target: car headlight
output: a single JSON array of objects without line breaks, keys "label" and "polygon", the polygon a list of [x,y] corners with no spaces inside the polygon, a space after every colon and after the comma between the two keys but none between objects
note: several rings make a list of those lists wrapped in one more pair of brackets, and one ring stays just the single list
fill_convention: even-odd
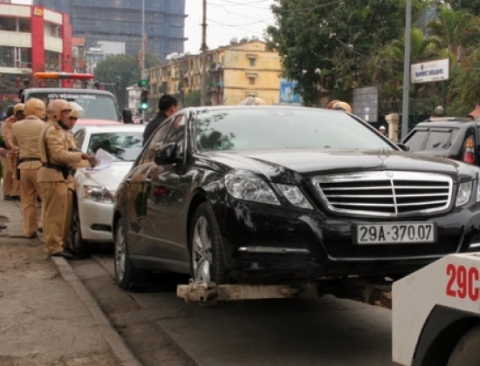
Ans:
[{"label": "car headlight", "polygon": [[457,207],[466,204],[470,199],[471,194],[472,190],[472,181],[468,182],[462,183],[460,183],[458,189],[456,204]]},{"label": "car headlight", "polygon": [[480,172],[479,175],[476,183],[477,183],[476,200],[478,203],[480,200]]},{"label": "car headlight", "polygon": [[84,186],[84,198],[89,199],[96,202],[107,203],[113,203],[113,196],[105,187],[95,186]]},{"label": "car headlight", "polygon": [[258,202],[275,205],[281,205],[274,193],[270,188],[267,183],[258,177],[244,173],[238,173],[228,174],[225,177],[225,185],[228,193],[238,199]]},{"label": "car headlight", "polygon": [[291,185],[278,184],[276,185],[283,194],[291,204],[301,208],[310,209],[314,209],[310,203],[306,198],[301,191],[297,186]]}]

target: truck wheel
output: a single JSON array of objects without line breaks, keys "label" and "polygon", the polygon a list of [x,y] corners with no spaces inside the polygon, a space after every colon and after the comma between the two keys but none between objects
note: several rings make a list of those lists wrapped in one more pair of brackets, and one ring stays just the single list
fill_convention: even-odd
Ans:
[{"label": "truck wheel", "polygon": [[147,273],[144,271],[136,268],[131,261],[129,257],[129,248],[122,219],[117,222],[114,249],[114,260],[115,280],[119,287],[128,291],[132,290],[135,284],[139,284],[146,281]]},{"label": "truck wheel", "polygon": [[476,366],[480,365],[480,349],[479,345],[480,339],[480,326],[476,326],[468,331],[459,341],[452,352],[448,361],[447,366]]},{"label": "truck wheel", "polygon": [[199,205],[194,215],[190,232],[190,258],[191,276],[194,281],[214,282],[218,284],[226,283],[226,273],[223,255],[223,250],[222,241],[219,229],[215,219],[213,210],[209,203],[206,202]]}]

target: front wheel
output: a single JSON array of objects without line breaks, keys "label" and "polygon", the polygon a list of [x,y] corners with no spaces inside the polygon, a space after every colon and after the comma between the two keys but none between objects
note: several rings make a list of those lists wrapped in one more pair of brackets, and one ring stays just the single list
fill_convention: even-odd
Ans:
[{"label": "front wheel", "polygon": [[146,277],[146,273],[134,266],[129,257],[129,248],[125,230],[121,218],[116,225],[116,231],[114,247],[114,260],[115,280],[119,287],[129,291],[133,289],[134,285],[145,281]]},{"label": "front wheel", "polygon": [[480,326],[476,326],[468,331],[459,341],[452,352],[448,361],[447,366],[476,366],[480,365],[480,349],[479,345],[480,339]]},{"label": "front wheel", "polygon": [[192,280],[196,281],[215,282],[219,284],[225,283],[227,278],[224,260],[222,240],[218,226],[211,205],[205,202],[199,205],[195,212],[192,222],[189,245],[190,247],[190,263]]},{"label": "front wheel", "polygon": [[70,249],[74,252],[79,255],[88,255],[89,251],[88,242],[83,239],[81,233],[80,218],[77,204],[75,205],[73,211],[73,217],[71,226],[70,231]]}]

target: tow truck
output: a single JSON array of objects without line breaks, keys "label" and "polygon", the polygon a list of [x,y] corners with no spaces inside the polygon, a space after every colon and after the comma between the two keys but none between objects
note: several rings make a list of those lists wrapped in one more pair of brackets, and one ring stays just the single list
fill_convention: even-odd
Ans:
[{"label": "tow truck", "polygon": [[[83,88],[65,88],[60,86],[58,87],[48,87],[24,88],[20,96],[22,104],[31,98],[37,98],[43,101],[47,104],[50,100],[57,99],[64,99],[70,102],[75,102],[83,108],[82,119],[122,122],[129,122],[132,118],[130,110],[124,110],[122,116],[120,116],[117,100],[113,94],[107,91],[103,90]],[[48,72],[39,72],[32,75],[36,79],[56,80],[60,81],[66,79],[78,80],[84,83],[93,80],[94,74],[80,73]]]},{"label": "tow truck", "polygon": [[393,361],[400,365],[431,366],[480,366],[480,253],[466,253],[449,255],[394,283],[392,295],[393,302],[392,325],[392,353]]}]

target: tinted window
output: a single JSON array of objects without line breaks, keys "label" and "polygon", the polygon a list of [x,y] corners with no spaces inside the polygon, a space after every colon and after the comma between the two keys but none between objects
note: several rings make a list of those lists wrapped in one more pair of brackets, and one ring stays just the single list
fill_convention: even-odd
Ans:
[{"label": "tinted window", "polygon": [[439,131],[432,130],[429,135],[425,146],[425,150],[440,150],[447,149],[450,147],[450,143],[452,135],[451,130]]},{"label": "tinted window", "polygon": [[184,115],[180,115],[175,118],[171,123],[171,127],[168,133],[167,137],[165,141],[167,143],[178,143],[178,148],[177,152],[178,156],[182,155],[184,148],[183,142],[185,137],[185,123],[186,119]]},{"label": "tinted window", "polygon": [[375,149],[382,148],[393,149],[389,144],[362,123],[343,112],[312,108],[306,109],[285,108],[269,109],[258,106],[250,108],[246,108],[211,110],[207,109],[198,113],[196,124],[196,140],[198,147],[202,150],[231,150],[259,149],[316,148]]},{"label": "tinted window", "polygon": [[101,148],[114,156],[119,160],[124,161],[134,161],[138,156],[142,149],[143,135],[142,131],[129,132],[121,131],[116,132],[111,132],[93,133],[90,137],[88,145],[87,152],[91,154],[96,152],[100,148]]},{"label": "tinted window", "polygon": [[424,130],[416,130],[406,142],[406,146],[410,147],[411,151],[419,151],[423,149],[424,143],[426,138],[428,134],[428,131]]},{"label": "tinted window", "polygon": [[170,127],[170,123],[167,122],[158,127],[155,132],[154,135],[147,146],[145,150],[143,159],[142,163],[148,163],[153,161],[155,155],[155,151],[164,145],[165,139]]}]

